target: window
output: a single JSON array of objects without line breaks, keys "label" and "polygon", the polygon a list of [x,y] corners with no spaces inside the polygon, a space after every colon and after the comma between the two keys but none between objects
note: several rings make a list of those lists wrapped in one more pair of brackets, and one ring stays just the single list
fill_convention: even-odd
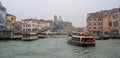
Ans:
[{"label": "window", "polygon": [[118,21],[114,21],[116,22],[113,22],[113,27],[118,27]]},{"label": "window", "polygon": [[90,21],[91,21],[91,19],[87,19]]},{"label": "window", "polygon": [[33,26],[34,28],[34,23]]},{"label": "window", "polygon": [[27,27],[29,27],[29,24],[27,24]]},{"label": "window", "polygon": [[96,21],[95,17],[94,20],[95,21]]},{"label": "window", "polygon": [[102,21],[104,19],[98,19],[98,21]]},{"label": "window", "polygon": [[31,30],[34,31],[34,29]]},{"label": "window", "polygon": [[100,26],[101,24],[99,21],[98,25]]},{"label": "window", "polygon": [[31,27],[31,24],[28,26]]},{"label": "window", "polygon": [[109,26],[112,26],[112,22],[109,22]]},{"label": "window", "polygon": [[97,28],[100,29],[100,28],[101,27]]},{"label": "window", "polygon": [[11,18],[12,22],[14,19],[12,16]]},{"label": "window", "polygon": [[103,25],[102,21],[101,23],[101,27]]},{"label": "window", "polygon": [[31,31],[31,29],[28,29],[28,31]]},{"label": "window", "polygon": [[30,34],[23,34],[23,37],[26,38],[30,37]]},{"label": "window", "polygon": [[25,31],[25,29],[22,30]]},{"label": "window", "polygon": [[96,25],[96,23],[93,24]]},{"label": "window", "polygon": [[96,27],[93,28],[96,29]]},{"label": "window", "polygon": [[93,38],[82,38],[81,42],[86,42],[88,40],[93,40]]},{"label": "window", "polygon": [[88,28],[91,29],[91,27]]},{"label": "window", "polygon": [[98,25],[101,26],[104,24],[101,22],[99,22]]},{"label": "window", "polygon": [[28,27],[31,27],[31,24],[28,24]]},{"label": "window", "polygon": [[25,27],[25,24],[23,24],[23,27]]},{"label": "window", "polygon": [[88,24],[91,25],[91,23]]},{"label": "window", "polygon": [[112,19],[118,19],[118,14],[113,14]]},{"label": "window", "polygon": [[76,41],[80,41],[80,38],[75,37],[71,38]]}]

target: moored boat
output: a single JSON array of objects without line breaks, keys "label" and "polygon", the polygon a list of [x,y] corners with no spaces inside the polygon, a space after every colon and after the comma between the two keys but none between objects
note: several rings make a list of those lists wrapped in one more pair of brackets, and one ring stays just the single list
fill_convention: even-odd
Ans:
[{"label": "moored boat", "polygon": [[22,37],[22,32],[14,32],[13,39],[16,40],[21,40],[23,36]]},{"label": "moored boat", "polygon": [[38,39],[37,34],[35,33],[24,33],[22,39],[22,40],[27,41],[35,40]]},{"label": "moored boat", "polygon": [[37,33],[38,38],[46,38],[47,37],[46,33]]}]

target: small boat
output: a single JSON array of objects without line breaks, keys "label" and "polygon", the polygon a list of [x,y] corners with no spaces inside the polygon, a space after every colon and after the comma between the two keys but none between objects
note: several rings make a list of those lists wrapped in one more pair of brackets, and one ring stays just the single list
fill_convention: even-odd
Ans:
[{"label": "small boat", "polygon": [[69,38],[67,39],[68,41],[67,42],[71,44],[82,46],[95,46],[95,41],[94,37],[89,34],[84,34],[78,33],[80,34],[69,35]]},{"label": "small boat", "polygon": [[37,33],[38,38],[46,38],[47,37],[46,33]]},{"label": "small boat", "polygon": [[35,33],[24,33],[22,39],[22,40],[27,41],[35,40],[38,39],[37,34]]},{"label": "small boat", "polygon": [[14,40],[21,40],[23,36],[22,37],[22,32],[14,32],[13,37]]}]

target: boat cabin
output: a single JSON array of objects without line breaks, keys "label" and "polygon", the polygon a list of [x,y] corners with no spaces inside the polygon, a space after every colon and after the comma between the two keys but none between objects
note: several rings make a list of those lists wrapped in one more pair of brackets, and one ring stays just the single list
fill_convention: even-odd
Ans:
[{"label": "boat cabin", "polygon": [[70,42],[74,43],[78,45],[90,45],[95,46],[95,39],[93,38],[94,37],[89,34],[74,34],[76,35],[71,35],[69,39],[67,40]]},{"label": "boat cabin", "polygon": [[34,40],[38,39],[37,34],[35,33],[24,33],[23,36],[22,40]]}]

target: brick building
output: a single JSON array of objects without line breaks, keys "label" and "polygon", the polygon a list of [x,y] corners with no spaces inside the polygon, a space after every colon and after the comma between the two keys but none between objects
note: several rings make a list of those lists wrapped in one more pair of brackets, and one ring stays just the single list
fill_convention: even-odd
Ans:
[{"label": "brick building", "polygon": [[96,36],[98,36],[102,34],[103,30],[103,24],[104,14],[108,11],[99,11],[101,12],[89,13],[87,16],[87,29],[90,33],[91,32]]},{"label": "brick building", "polygon": [[[92,33],[96,36],[104,36],[102,35],[106,36],[110,35],[109,36],[113,33],[115,32],[112,30],[120,30],[119,27],[120,26],[119,21],[119,11],[120,13],[119,8],[112,8],[114,9],[100,11],[98,12],[92,13],[88,13],[87,18],[87,30]],[[116,27],[118,29],[113,29]]]},{"label": "brick building", "polygon": [[116,8],[111,10],[113,10],[113,11],[111,15],[112,21],[111,32],[111,36],[120,36],[120,8]]}]

